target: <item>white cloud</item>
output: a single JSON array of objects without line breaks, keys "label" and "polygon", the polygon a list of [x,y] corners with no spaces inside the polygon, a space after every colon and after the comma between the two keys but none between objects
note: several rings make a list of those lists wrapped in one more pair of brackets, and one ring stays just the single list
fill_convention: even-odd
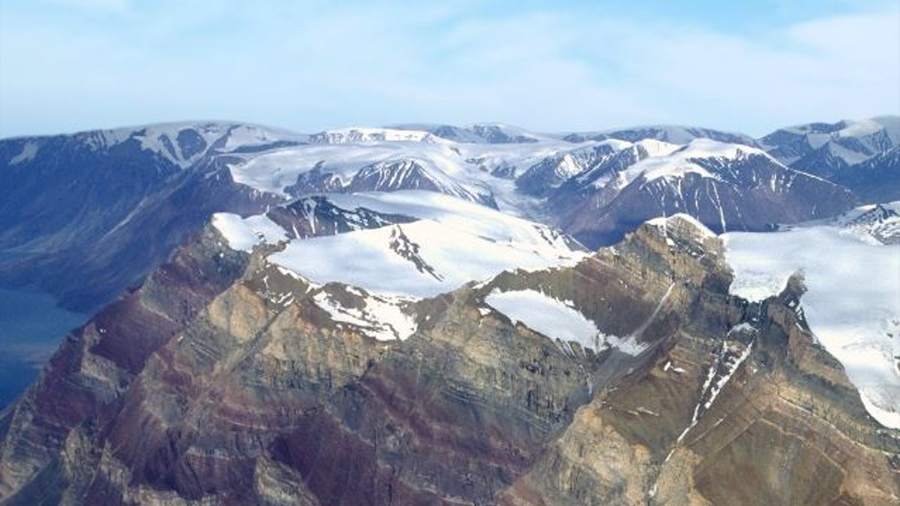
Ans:
[{"label": "white cloud", "polygon": [[4,7],[0,27],[0,135],[191,118],[226,118],[274,124],[306,131],[350,124],[376,124],[416,121],[466,122],[484,120],[506,121],[541,130],[586,129],[654,122],[682,122],[761,133],[782,124],[900,112],[900,12],[894,10],[828,17],[753,34],[726,33],[664,21],[607,16],[598,8],[507,11],[472,14],[477,5],[388,2],[334,5],[330,2],[158,2],[151,8],[121,0],[52,0],[91,9],[107,9],[107,16],[66,18]]}]

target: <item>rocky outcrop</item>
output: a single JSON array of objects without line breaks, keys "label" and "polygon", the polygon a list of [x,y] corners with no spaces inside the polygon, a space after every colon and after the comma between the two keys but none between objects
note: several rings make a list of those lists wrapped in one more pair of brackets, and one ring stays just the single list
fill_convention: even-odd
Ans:
[{"label": "rocky outcrop", "polygon": [[[893,504],[900,495],[900,433],[881,428],[868,415],[838,363],[815,344],[798,309],[803,288],[798,278],[778,297],[756,305],[727,294],[732,275],[723,260],[718,239],[684,218],[646,224],[617,246],[600,251],[575,266],[532,272],[506,272],[490,281],[410,304],[403,310],[415,317],[416,332],[406,340],[379,341],[318,305],[323,293],[352,308],[365,293],[339,285],[316,286],[268,263],[261,247],[248,256],[222,249],[213,233],[179,254],[181,278],[168,266],[155,273],[143,288],[102,312],[67,342],[23,400],[0,417],[0,501],[9,504]],[[570,303],[605,334],[628,339],[643,352],[630,354],[616,348],[589,348],[553,340],[489,307],[484,301],[491,292],[530,289]]]}]

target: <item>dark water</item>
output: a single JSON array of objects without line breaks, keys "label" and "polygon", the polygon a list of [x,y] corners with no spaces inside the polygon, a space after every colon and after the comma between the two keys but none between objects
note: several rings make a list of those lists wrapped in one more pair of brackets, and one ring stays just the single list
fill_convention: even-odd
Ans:
[{"label": "dark water", "polygon": [[85,322],[89,315],[71,312],[57,307],[53,297],[43,293],[4,289],[0,288],[0,409],[14,401],[36,377],[44,363],[52,354],[61,340],[69,331]]}]

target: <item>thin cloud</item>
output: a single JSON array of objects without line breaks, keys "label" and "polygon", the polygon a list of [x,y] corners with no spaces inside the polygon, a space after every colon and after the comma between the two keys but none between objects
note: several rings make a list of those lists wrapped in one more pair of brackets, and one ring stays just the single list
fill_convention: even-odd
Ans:
[{"label": "thin cloud", "polygon": [[900,12],[866,3],[867,12],[829,16],[748,33],[727,33],[692,23],[609,15],[599,7],[485,10],[480,3],[440,5],[400,2],[337,4],[329,2],[164,2],[130,6],[126,0],[55,0],[83,9],[108,9],[108,17],[57,17],[25,4],[5,5],[0,27],[0,135],[60,131],[167,120],[224,118],[272,124],[304,131],[353,124],[383,124],[413,121],[465,123],[482,120],[504,121],[543,131],[600,128],[653,122],[698,124],[759,134],[787,123],[900,112]]}]

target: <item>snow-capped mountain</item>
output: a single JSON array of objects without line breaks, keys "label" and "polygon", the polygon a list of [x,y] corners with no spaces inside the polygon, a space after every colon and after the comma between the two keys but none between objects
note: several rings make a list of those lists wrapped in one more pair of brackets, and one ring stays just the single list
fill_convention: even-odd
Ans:
[{"label": "snow-capped mountain", "polygon": [[0,249],[5,253],[0,261],[0,279],[3,283],[53,291],[68,306],[86,310],[115,296],[128,286],[139,282],[145,274],[167,258],[174,248],[203,225],[213,211],[258,212],[281,198],[235,183],[221,161],[249,156],[259,151],[282,148],[305,142],[305,136],[259,126],[224,123],[178,123],[80,133],[68,136],[13,138],[0,141]]},{"label": "snow-capped mountain", "polygon": [[564,187],[567,193],[554,197],[559,206],[561,228],[589,246],[614,243],[639,224],[656,216],[686,213],[693,216],[718,233],[730,230],[766,230],[772,223],[797,221],[818,216],[828,216],[847,210],[853,202],[853,195],[844,188],[820,178],[790,169],[757,148],[697,138],[687,145],[667,154],[652,156],[645,150],[638,150],[631,156],[636,162],[628,166],[610,165],[605,173],[595,172],[580,188]]},{"label": "snow-capped mountain", "polygon": [[515,126],[498,123],[475,123],[461,127],[446,125],[430,125],[416,124],[398,125],[393,128],[408,130],[419,130],[426,131],[438,137],[455,142],[464,143],[511,144],[534,143],[553,139],[552,136],[531,132]]},{"label": "snow-capped mountain", "polygon": [[686,144],[696,139],[708,139],[721,142],[739,144],[756,147],[757,143],[753,138],[745,134],[726,132],[704,128],[673,125],[654,125],[648,126],[597,132],[578,132],[565,135],[563,139],[570,142],[577,143],[593,140],[617,139],[632,142],[636,142],[647,139],[653,139],[674,144]]},{"label": "snow-capped mountain", "polygon": [[776,229],[780,231],[789,231],[802,228],[827,227],[840,231],[842,235],[851,236],[864,243],[871,244],[900,244],[900,200],[881,204],[871,204],[858,207],[836,216],[797,224],[781,225]]},{"label": "snow-capped mountain", "polygon": [[[85,132],[71,136],[71,141],[95,152],[104,152],[123,145],[135,144],[143,150],[159,156],[182,168],[186,168],[198,162],[208,155],[261,150],[308,142],[308,136],[284,130],[250,124],[206,122],[194,123],[185,122],[181,123],[168,123]],[[13,165],[29,161],[37,155],[42,143],[53,137],[9,139],[8,143],[18,141],[19,153],[3,153],[12,156],[8,162]],[[17,148],[14,143],[6,148],[13,151]]]},{"label": "snow-capped mountain", "polygon": [[[493,206],[507,212],[546,219],[570,230],[591,246],[617,241],[623,232],[658,213],[693,212],[716,230],[741,229],[763,229],[770,223],[814,218],[847,209],[852,199],[842,190],[824,181],[811,182],[810,176],[785,167],[753,146],[723,143],[700,137],[683,146],[650,138],[631,142],[614,138],[577,144],[548,138],[526,144],[443,143],[369,142],[353,145],[302,145],[274,151],[228,164],[235,180],[264,192],[297,196],[313,192],[348,192],[381,190],[426,189]],[[729,190],[713,186],[682,188],[685,178],[695,183],[728,182]],[[738,173],[755,156],[761,160],[754,172]],[[639,216],[624,218],[633,209],[645,209]],[[769,181],[770,191],[763,197],[762,180]],[[708,168],[689,160],[693,157],[704,160]],[[590,222],[590,232],[578,224]],[[608,222],[624,224],[607,229]],[[722,172],[714,177],[710,171]]]},{"label": "snow-capped mountain", "polygon": [[616,140],[606,140],[580,149],[572,150],[549,156],[528,168],[516,179],[516,186],[521,192],[532,195],[543,196],[548,194],[576,176],[589,177],[585,174],[595,170],[607,163],[619,153],[630,147],[630,143]]},{"label": "snow-capped mountain", "polygon": [[435,143],[440,142],[440,139],[428,132],[423,131],[386,128],[348,128],[344,129],[325,131],[309,136],[309,141],[313,143],[326,144],[357,144],[389,141],[390,142],[414,142]]},{"label": "snow-capped mountain", "polygon": [[832,178],[834,182],[845,186],[853,191],[861,202],[868,203],[888,202],[900,199],[900,144],[888,150],[877,154],[857,164],[843,167],[836,170]]},{"label": "snow-capped mountain", "polygon": [[900,145],[900,116],[882,116],[860,121],[843,120],[835,123],[813,123],[780,129],[760,139],[759,142],[770,154],[789,166],[824,177],[830,177],[848,166],[860,163],[879,153]]},{"label": "snow-capped mountain", "polygon": [[[488,279],[507,269],[539,269],[576,263],[587,254],[580,245],[552,228],[510,216],[478,204],[428,191],[398,191],[310,197],[246,218],[230,213],[218,213],[212,216],[212,225],[234,250],[250,253],[259,248],[268,250],[265,260],[282,272],[301,279],[318,292],[313,297],[316,306],[327,313],[333,322],[350,327],[379,340],[406,339],[416,329],[415,316],[409,306],[417,300],[454,290],[468,282]],[[272,300],[290,303],[293,297],[285,293],[271,295]],[[348,288],[333,287],[335,282]]]},{"label": "snow-capped mountain", "polygon": [[[833,336],[834,320],[817,318],[822,295],[830,293],[852,303],[833,312],[844,319],[847,308],[885,294],[870,308],[887,309],[895,298],[885,277],[848,294],[830,292],[847,280],[821,283],[819,273],[848,275],[813,248],[799,249],[818,258],[807,293],[794,275],[778,293],[759,302],[730,293],[734,273],[726,259],[740,251],[687,215],[653,219],[615,246],[561,261],[572,252],[536,225],[469,202],[429,191],[305,198],[247,218],[220,213],[139,288],[108,306],[69,336],[22,399],[0,414],[0,492],[6,502],[96,504],[233,502],[243,504],[565,503],[576,497],[631,504],[696,501],[728,505],[730,497],[796,497],[801,504],[828,504],[834,498],[865,505],[890,504],[900,490],[894,478],[900,442],[890,410],[877,411],[891,399],[885,360],[869,357],[882,351],[884,336],[862,337],[869,324],[853,318],[853,339],[841,342]],[[382,227],[300,239],[306,231],[323,230],[329,215],[344,223],[383,223]],[[504,270],[497,247],[549,262],[528,270]],[[849,350],[863,348],[866,362],[838,361],[824,349]],[[442,266],[458,254],[463,276]],[[391,224],[397,210],[418,220]],[[457,286],[462,276],[480,280]]]}]

